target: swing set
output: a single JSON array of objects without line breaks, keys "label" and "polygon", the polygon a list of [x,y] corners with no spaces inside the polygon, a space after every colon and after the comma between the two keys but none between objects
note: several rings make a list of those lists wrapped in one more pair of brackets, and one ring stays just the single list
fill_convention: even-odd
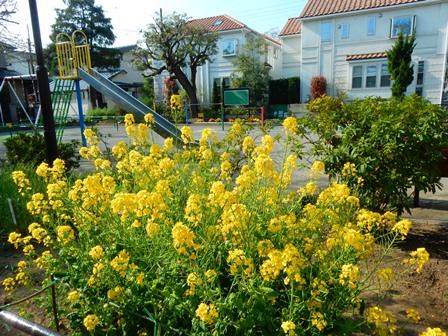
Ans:
[{"label": "swing set", "polygon": [[[36,75],[33,74],[29,75],[22,75],[5,77],[0,85],[0,93],[7,87],[10,93],[10,98],[13,98],[9,105],[10,109],[10,115],[11,122],[16,121],[21,122],[24,116],[30,125],[36,126],[40,116],[40,105],[36,98],[39,97],[36,82]],[[5,128],[5,119],[1,103],[0,105],[0,111],[1,125]],[[25,83],[25,81],[31,81],[32,87],[32,92],[28,93]],[[15,111],[11,111],[13,107],[17,107]],[[20,111],[16,110],[20,107]],[[20,83],[20,86],[17,84]],[[14,116],[13,112],[15,112]]]}]

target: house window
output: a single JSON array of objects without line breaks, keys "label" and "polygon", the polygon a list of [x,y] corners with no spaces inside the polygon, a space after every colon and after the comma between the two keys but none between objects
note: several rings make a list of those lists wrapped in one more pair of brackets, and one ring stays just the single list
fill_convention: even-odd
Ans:
[{"label": "house window", "polygon": [[344,23],[342,24],[341,25],[341,38],[348,38],[349,36],[349,25],[348,23]]},{"label": "house window", "polygon": [[418,64],[417,81],[417,85],[423,85],[424,67],[424,61],[419,61]]},{"label": "house window", "polygon": [[390,87],[390,76],[387,63],[370,63],[363,65],[356,65],[352,67],[352,89],[371,88],[386,87]]},{"label": "house window", "polygon": [[391,26],[390,37],[396,37],[399,35],[400,31],[405,35],[411,35],[414,29],[415,23],[415,16],[401,16],[399,17],[394,17],[391,21]]},{"label": "house window", "polygon": [[421,96],[422,96],[423,92],[424,73],[424,61],[419,61],[418,64],[417,73],[417,77],[416,88],[415,93]]},{"label": "house window", "polygon": [[388,64],[381,64],[381,69],[380,86],[383,87],[390,87],[390,75],[388,67]]},{"label": "house window", "polygon": [[369,16],[367,22],[367,35],[373,35],[375,34],[376,24],[376,20],[375,16]]},{"label": "house window", "polygon": [[362,81],[363,75],[362,76],[363,68],[362,66],[361,66],[354,66],[352,72],[352,88],[361,88],[362,86]]},{"label": "house window", "polygon": [[366,69],[366,87],[369,88],[376,87],[377,69],[377,67],[375,66],[367,66]]},{"label": "house window", "polygon": [[330,42],[332,39],[332,23],[330,22],[322,22],[321,25],[321,42]]},{"label": "house window", "polygon": [[223,43],[223,56],[231,56],[236,54],[236,40],[232,40],[224,40]]}]

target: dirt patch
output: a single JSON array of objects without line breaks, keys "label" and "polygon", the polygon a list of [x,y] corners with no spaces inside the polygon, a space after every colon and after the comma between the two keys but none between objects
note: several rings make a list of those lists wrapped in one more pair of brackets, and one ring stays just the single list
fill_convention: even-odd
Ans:
[{"label": "dirt patch", "polygon": [[[423,272],[408,272],[399,277],[394,286],[381,298],[372,296],[367,299],[367,306],[376,305],[393,313],[397,319],[397,325],[399,329],[398,335],[418,335],[428,327],[438,327],[448,333],[448,226],[438,218],[444,216],[435,209],[433,215],[439,219],[414,219],[414,225],[406,241],[393,248],[392,252],[385,262],[395,270],[396,274],[400,274],[406,267],[402,264],[402,260],[409,257],[409,252],[413,251],[420,247],[425,247],[429,253],[431,257]],[[3,249],[1,251],[0,266],[0,283],[5,278],[11,275],[16,264],[21,258],[21,251]],[[23,303],[10,310],[17,313],[25,307],[28,313],[32,314],[31,319],[40,324],[47,326],[51,320],[51,316],[33,303]],[[2,289],[0,289],[0,305],[6,304],[14,300],[18,300],[30,293],[26,289],[20,288],[12,297],[8,297]],[[419,312],[421,320],[418,324],[411,322],[406,316],[406,310],[411,308]],[[0,324],[0,335],[12,336],[25,334],[18,331],[12,330],[8,331]],[[412,216],[420,216],[419,211]],[[446,216],[448,211],[443,211]],[[428,217],[428,211],[424,214]]]},{"label": "dirt patch", "polygon": [[[418,335],[429,327],[438,327],[448,333],[448,230],[446,226],[440,223],[415,222],[412,230],[407,237],[406,241],[393,248],[392,252],[386,262],[388,267],[392,268],[398,276],[393,286],[382,299],[370,297],[369,305],[377,305],[385,310],[392,312],[397,319],[397,325],[400,331],[399,335]],[[409,267],[401,261],[409,256],[409,252],[414,251],[420,247],[425,247],[430,254],[430,259],[420,274],[414,271],[404,272]],[[421,317],[420,323],[416,324],[406,317],[407,309],[413,309],[419,313]]]}]

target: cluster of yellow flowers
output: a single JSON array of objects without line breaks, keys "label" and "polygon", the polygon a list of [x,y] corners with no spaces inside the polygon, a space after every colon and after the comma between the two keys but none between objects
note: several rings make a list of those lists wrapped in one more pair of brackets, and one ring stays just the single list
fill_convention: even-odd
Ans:
[{"label": "cluster of yellow flowers", "polygon": [[376,306],[369,308],[367,321],[374,324],[376,329],[375,332],[381,335],[386,335],[393,334],[397,330],[396,323],[396,319],[392,313],[384,311],[384,310]]},{"label": "cluster of yellow flowers", "polygon": [[17,186],[18,187],[18,191],[23,197],[25,194],[25,192],[29,192],[31,189],[29,180],[24,172],[19,170],[20,171],[16,171],[12,172],[12,177],[14,182]]},{"label": "cluster of yellow flowers", "polygon": [[219,315],[214,304],[212,304],[200,303],[196,311],[196,316],[201,320],[209,324],[214,324]]},{"label": "cluster of yellow flowers", "polygon": [[[408,220],[398,221],[393,213],[378,214],[360,208],[360,202],[345,184],[333,183],[318,193],[318,182],[325,169],[323,162],[316,161],[308,172],[311,182],[292,192],[291,183],[298,164],[298,156],[287,151],[281,164],[272,159],[276,138],[264,133],[258,146],[241,123],[234,123],[225,138],[229,146],[223,146],[218,140],[215,131],[204,129],[198,146],[187,146],[195,141],[193,131],[186,126],[181,129],[184,151],[173,150],[173,139],[166,139],[163,146],[151,143],[149,131],[154,122],[153,115],[147,114],[144,123],[136,126],[132,114],[125,117],[126,129],[132,145],[120,142],[112,148],[113,160],[105,159],[99,147],[99,137],[91,130],[84,132],[91,146],[81,149],[81,153],[95,163],[96,171],[73,182],[66,180],[60,162],[55,167],[39,166],[39,175],[48,182],[46,193],[32,194],[27,208],[42,219],[30,225],[28,237],[12,232],[7,240],[17,248],[21,247],[38,267],[66,272],[70,275],[67,302],[82,313],[84,326],[88,331],[119,326],[125,319],[126,311],[114,312],[110,306],[135,300],[136,311],[143,311],[150,302],[164,319],[176,304],[185,304],[204,328],[213,334],[216,323],[224,312],[236,308],[228,306],[232,300],[245,308],[238,315],[238,320],[226,323],[239,323],[252,312],[246,306],[258,300],[257,306],[269,305],[282,313],[282,323],[274,327],[288,335],[302,334],[308,330],[324,333],[332,321],[327,302],[332,299],[332,309],[358,308],[362,283],[369,272],[356,264],[375,253],[375,232],[380,229],[397,237],[405,237],[412,225]],[[395,322],[393,316],[377,307],[369,309],[368,320],[379,330],[395,331]],[[30,264],[21,261],[18,276],[3,280],[4,289],[12,290],[16,284],[26,282],[25,271]],[[407,261],[421,270],[429,256],[424,249],[417,249]],[[297,135],[299,126],[294,118],[287,118],[284,123],[284,134],[291,138]],[[374,274],[387,284],[395,276],[392,269],[384,268]],[[17,172],[15,182],[27,194],[29,183],[25,174]],[[346,164],[344,174],[356,175],[354,164]],[[34,249],[34,243],[42,244],[48,249],[39,255]],[[414,322],[420,318],[417,312],[409,310],[407,314]],[[340,307],[334,308],[334,302],[342,302]]]},{"label": "cluster of yellow flowers", "polygon": [[428,262],[429,258],[429,254],[426,250],[425,248],[417,248],[417,250],[415,251],[410,252],[410,256],[413,258],[405,259],[404,262],[407,263],[413,264],[417,263],[417,267],[416,270],[417,272],[421,272],[423,268],[424,265]]}]

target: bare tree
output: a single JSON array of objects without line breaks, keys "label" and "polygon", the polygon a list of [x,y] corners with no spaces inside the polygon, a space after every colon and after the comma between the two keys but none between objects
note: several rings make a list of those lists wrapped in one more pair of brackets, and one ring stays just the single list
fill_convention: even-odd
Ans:
[{"label": "bare tree", "polygon": [[12,16],[16,13],[17,7],[16,0],[0,0],[0,49],[9,48],[15,48],[20,46],[22,42],[18,35],[11,32],[10,26],[19,23],[12,21]]}]

